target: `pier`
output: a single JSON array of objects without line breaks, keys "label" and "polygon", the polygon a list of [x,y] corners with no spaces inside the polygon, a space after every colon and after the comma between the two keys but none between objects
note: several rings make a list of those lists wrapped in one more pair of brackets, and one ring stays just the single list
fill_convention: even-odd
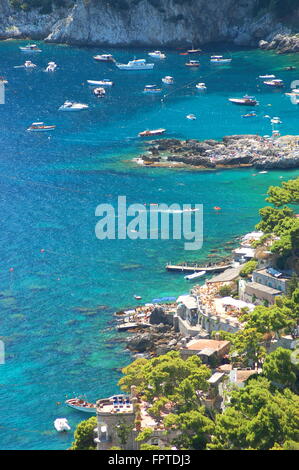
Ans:
[{"label": "pier", "polygon": [[222,265],[200,266],[196,264],[194,265],[177,265],[167,264],[166,266],[166,270],[172,272],[192,273],[200,271],[206,271],[207,273],[220,272],[224,271],[227,269],[232,267],[232,264]]}]

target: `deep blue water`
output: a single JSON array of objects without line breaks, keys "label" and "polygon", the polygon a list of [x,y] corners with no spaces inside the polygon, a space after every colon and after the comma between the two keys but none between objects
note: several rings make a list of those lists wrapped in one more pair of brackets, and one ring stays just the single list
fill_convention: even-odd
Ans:
[{"label": "deep blue water", "polygon": [[[52,426],[56,417],[67,417],[73,429],[84,416],[63,406],[66,396],[83,393],[91,400],[115,393],[120,375],[119,369],[131,360],[113,329],[112,313],[117,309],[135,304],[133,294],[142,295],[144,303],[161,296],[183,294],[189,287],[181,274],[166,274],[164,267],[166,261],[205,260],[211,249],[218,248],[221,255],[225,254],[225,243],[253,228],[269,184],[278,184],[284,179],[298,175],[298,171],[275,171],[261,175],[252,170],[198,171],[140,168],[124,162],[143,149],[136,133],[147,128],[166,127],[171,138],[221,138],[224,134],[243,133],[269,134],[271,130],[265,114],[282,117],[282,134],[298,133],[298,109],[280,92],[266,89],[256,77],[260,74],[275,73],[289,83],[299,77],[299,72],[278,72],[285,65],[299,65],[299,58],[252,50],[232,51],[232,66],[210,66],[207,53],[201,57],[202,68],[194,71],[184,67],[186,57],[167,50],[167,60],[158,61],[154,71],[130,72],[116,70],[114,66],[94,62],[92,56],[101,50],[42,44],[43,53],[26,57],[17,48],[25,42],[8,41],[0,43],[0,75],[7,77],[6,104],[0,106],[0,209],[1,219],[0,244],[0,335],[4,337],[6,349],[6,364],[0,366],[0,449],[66,449],[72,441],[72,433],[59,436]],[[204,203],[204,246],[199,252],[185,251],[183,241],[139,240],[99,241],[95,236],[95,207],[104,201],[116,205],[118,195],[125,195],[129,203]],[[261,103],[258,118],[241,119],[244,110],[227,103],[227,97],[255,94]],[[116,83],[103,100],[96,99],[86,85],[86,79],[110,78]],[[165,87],[164,98],[143,95],[144,84],[158,83],[167,74],[175,77],[175,86]],[[60,113],[57,108],[67,99],[89,103],[89,110],[81,113]],[[32,122],[40,120],[58,127],[52,134],[30,134],[25,131]],[[145,57],[145,50],[116,50],[112,53],[121,61]],[[27,57],[38,65],[38,70],[30,71],[13,67],[23,63]],[[60,68],[52,75],[44,73],[43,69],[49,60],[55,60]],[[208,92],[200,95],[193,86],[199,81],[207,82]],[[185,119],[187,113],[195,113],[199,119],[191,122]],[[214,213],[214,205],[222,206],[222,213]],[[96,314],[87,311],[101,305]],[[213,49],[211,53],[228,53]]]}]

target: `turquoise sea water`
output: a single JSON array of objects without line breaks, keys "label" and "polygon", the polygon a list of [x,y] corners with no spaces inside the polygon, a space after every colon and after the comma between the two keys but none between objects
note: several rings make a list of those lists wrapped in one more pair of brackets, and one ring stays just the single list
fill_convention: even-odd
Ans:
[{"label": "turquoise sea water", "polygon": [[[114,66],[94,62],[92,56],[101,50],[42,44],[42,54],[26,56],[17,48],[25,42],[0,42],[0,75],[7,77],[6,104],[0,106],[0,208],[1,220],[0,243],[0,335],[5,339],[6,363],[0,366],[0,449],[66,449],[72,441],[72,434],[60,435],[52,427],[56,417],[67,417],[73,429],[85,416],[63,406],[64,397],[84,393],[92,400],[115,393],[120,375],[119,369],[131,360],[113,326],[112,313],[119,308],[134,305],[134,294],[142,295],[143,301],[148,302],[156,297],[177,295],[186,292],[190,286],[180,274],[167,274],[164,268],[166,261],[205,260],[212,249],[218,249],[221,255],[227,254],[225,243],[253,228],[258,219],[257,211],[263,204],[267,187],[299,174],[299,171],[275,171],[260,175],[253,169],[215,171],[197,171],[141,168],[124,162],[143,149],[136,133],[147,128],[166,127],[171,138],[221,138],[224,134],[243,133],[270,134],[270,123],[262,115],[281,116],[281,134],[298,133],[299,108],[291,104],[282,92],[266,89],[257,78],[258,74],[274,73],[285,80],[288,88],[291,81],[299,78],[299,58],[252,50],[236,50],[230,53],[233,58],[232,66],[210,66],[208,53],[202,55],[200,70],[184,68],[186,57],[167,50],[167,60],[157,62],[153,71],[128,72],[116,70]],[[116,205],[118,195],[125,195],[129,203],[202,203],[204,207],[204,245],[199,252],[185,251],[183,241],[113,240],[99,241],[95,236],[95,207],[104,201]],[[227,102],[228,97],[241,96],[246,93],[256,95],[261,103],[257,118],[241,119],[244,110]],[[96,99],[86,85],[86,79],[110,78],[116,83],[103,100]],[[143,95],[144,84],[158,83],[165,74],[174,76],[176,84],[164,88],[164,98]],[[59,113],[57,108],[67,99],[89,103],[89,110],[81,113]],[[31,134],[24,131],[32,122],[40,120],[58,127],[52,134]],[[113,54],[120,61],[145,57],[146,50],[113,50]],[[28,71],[14,66],[23,64],[27,57],[38,65],[38,70]],[[55,60],[60,68],[53,75],[42,71],[49,60]],[[193,86],[200,81],[206,82],[208,91],[202,95]],[[278,72],[284,65],[297,65],[298,72]],[[190,113],[197,114],[197,121],[187,121],[184,116]],[[227,49],[211,49],[209,53],[227,53]],[[213,210],[215,204],[223,208],[219,214]]]}]

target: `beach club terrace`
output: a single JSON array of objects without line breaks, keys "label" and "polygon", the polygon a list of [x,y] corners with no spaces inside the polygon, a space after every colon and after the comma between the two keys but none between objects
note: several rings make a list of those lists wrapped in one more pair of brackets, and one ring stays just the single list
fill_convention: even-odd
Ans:
[{"label": "beach club terrace", "polygon": [[[152,434],[146,443],[163,447],[170,446],[170,442],[177,434],[176,430],[172,433],[165,435],[165,428],[162,422],[155,420],[148,412],[150,404],[140,399],[136,393],[136,387],[132,386],[130,395],[117,395],[107,398],[101,399],[97,401],[97,426],[94,431],[96,435],[95,442],[97,446],[97,450],[109,450],[111,447],[120,445],[120,429],[127,426],[127,431],[126,442],[123,446],[125,450],[138,450],[140,443],[135,439],[141,431],[146,428],[152,430]],[[174,404],[170,403],[165,406],[165,411],[161,416],[165,416],[172,411]]]}]

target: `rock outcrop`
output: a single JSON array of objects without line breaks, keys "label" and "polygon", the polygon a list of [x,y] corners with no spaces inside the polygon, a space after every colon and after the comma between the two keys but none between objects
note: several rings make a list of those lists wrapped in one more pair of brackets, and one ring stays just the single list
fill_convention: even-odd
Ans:
[{"label": "rock outcrop", "polygon": [[260,48],[266,50],[276,50],[276,52],[281,54],[288,53],[294,53],[299,52],[299,34],[292,35],[282,34],[276,34],[273,39],[269,41],[262,40],[258,43]]},{"label": "rock outcrop", "polygon": [[171,328],[168,326],[161,324],[162,325],[151,326],[149,332],[143,332],[137,333],[127,339],[127,348],[131,351],[135,353],[145,353],[153,355],[157,355],[164,354],[171,350],[176,350],[180,348],[181,344],[180,342],[182,337],[180,333],[176,333],[173,328]]},{"label": "rock outcrop", "polygon": [[215,0],[211,3],[204,0],[117,0],[75,0],[75,2],[63,2],[66,6],[58,8],[55,1],[52,13],[43,14],[37,9],[26,11],[17,10],[12,8],[9,0],[0,0],[0,34],[1,38],[20,37],[28,37],[45,39],[49,41],[73,44],[123,46],[134,45],[151,46],[178,46],[195,44],[199,45],[211,42],[232,42],[236,44],[256,46],[261,39],[268,39],[276,33],[288,34],[291,30],[283,25],[270,13],[257,16],[255,12],[256,0],[239,1],[233,0]]},{"label": "rock outcrop", "polygon": [[212,168],[233,167],[252,166],[258,169],[287,169],[299,167],[299,136],[285,136],[272,139],[264,138],[257,135],[233,135],[223,137],[222,141],[209,140],[199,141],[193,139],[191,140],[181,141],[177,139],[166,139],[153,141],[149,142],[148,152],[138,158],[143,160],[144,165],[155,166],[175,166],[179,164],[189,165],[195,167]]}]

